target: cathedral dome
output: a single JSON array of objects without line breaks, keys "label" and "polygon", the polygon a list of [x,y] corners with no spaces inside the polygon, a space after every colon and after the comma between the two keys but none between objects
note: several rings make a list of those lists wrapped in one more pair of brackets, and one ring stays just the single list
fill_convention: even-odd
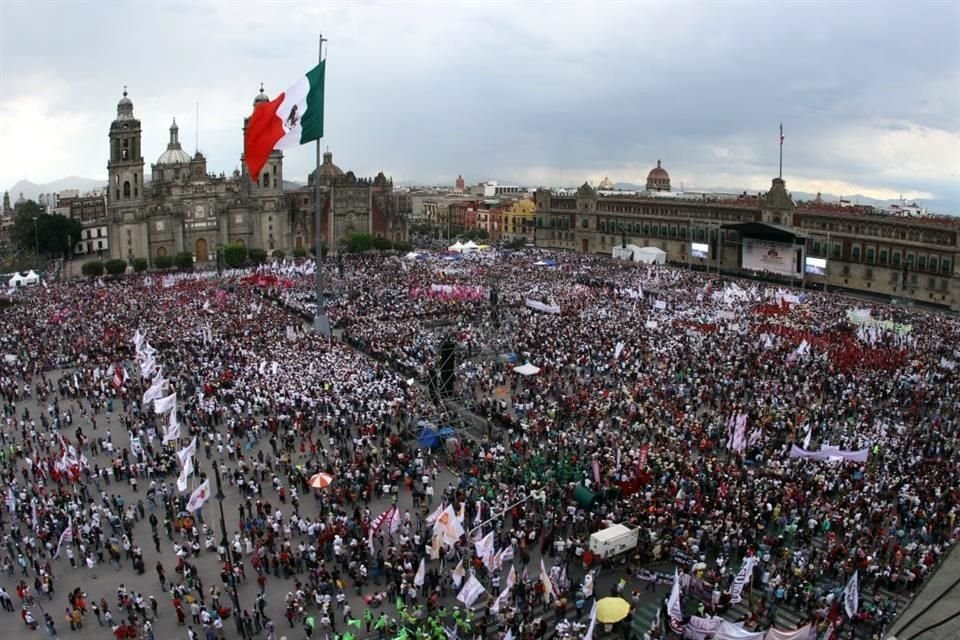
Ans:
[{"label": "cathedral dome", "polygon": [[614,184],[609,178],[605,176],[605,178],[598,184],[598,189],[603,190],[614,190]]},{"label": "cathedral dome", "polygon": [[341,177],[345,174],[338,166],[333,163],[332,158],[332,152],[327,151],[323,155],[323,161],[319,169],[319,174],[321,177],[330,178]]},{"label": "cathedral dome", "polygon": [[185,164],[190,163],[191,159],[190,155],[182,149],[178,139],[178,135],[179,129],[174,119],[170,129],[170,141],[167,148],[158,159],[156,165],[175,164]]},{"label": "cathedral dome", "polygon": [[660,159],[658,160],[655,168],[650,171],[648,175],[646,189],[652,191],[670,191],[670,178],[668,172],[662,168]]}]

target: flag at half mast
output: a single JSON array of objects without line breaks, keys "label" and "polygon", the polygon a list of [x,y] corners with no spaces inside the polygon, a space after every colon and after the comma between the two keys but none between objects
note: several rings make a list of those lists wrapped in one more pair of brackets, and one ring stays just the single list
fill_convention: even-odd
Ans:
[{"label": "flag at half mast", "polygon": [[256,179],[273,149],[287,148],[308,143],[323,138],[323,115],[325,61],[321,61],[318,65],[301,77],[294,85],[271,101],[258,104],[247,125],[244,143],[244,158],[250,175]]}]

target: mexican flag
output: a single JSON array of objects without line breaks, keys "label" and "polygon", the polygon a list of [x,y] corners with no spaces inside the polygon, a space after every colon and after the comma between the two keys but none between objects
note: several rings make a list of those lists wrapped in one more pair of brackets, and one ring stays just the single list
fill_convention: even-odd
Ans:
[{"label": "mexican flag", "polygon": [[325,62],[324,60],[297,81],[293,86],[270,101],[259,104],[248,122],[244,144],[245,161],[251,176],[256,179],[272,151],[277,148],[286,148],[317,140],[323,136],[323,110]]}]

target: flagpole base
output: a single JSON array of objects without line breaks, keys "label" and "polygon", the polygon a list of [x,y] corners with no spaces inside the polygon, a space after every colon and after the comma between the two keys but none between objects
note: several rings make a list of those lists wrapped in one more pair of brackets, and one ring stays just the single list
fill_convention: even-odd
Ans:
[{"label": "flagpole base", "polygon": [[324,337],[330,337],[331,331],[329,321],[325,312],[316,314],[314,318],[313,327],[315,333]]}]

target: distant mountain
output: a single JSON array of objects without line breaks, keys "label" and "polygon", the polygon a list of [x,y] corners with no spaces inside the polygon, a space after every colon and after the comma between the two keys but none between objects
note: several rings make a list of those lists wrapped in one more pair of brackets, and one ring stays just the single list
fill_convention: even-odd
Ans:
[{"label": "distant mountain", "polygon": [[71,176],[43,184],[38,184],[25,180],[21,180],[7,190],[10,196],[11,203],[15,203],[22,194],[25,199],[36,201],[40,194],[55,193],[71,189],[78,189],[81,193],[106,187],[107,181]]},{"label": "distant mountain", "polygon": [[285,191],[291,191],[296,190],[302,188],[305,184],[298,182],[294,181],[282,180],[282,189]]}]

